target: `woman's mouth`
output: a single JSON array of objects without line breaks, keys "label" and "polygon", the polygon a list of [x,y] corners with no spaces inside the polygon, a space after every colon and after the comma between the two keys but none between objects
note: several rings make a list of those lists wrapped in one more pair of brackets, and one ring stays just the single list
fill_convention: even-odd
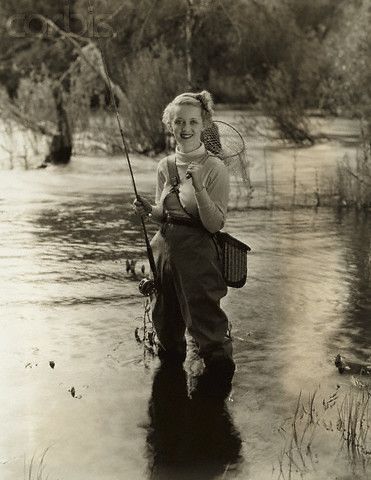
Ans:
[{"label": "woman's mouth", "polygon": [[188,139],[192,137],[194,135],[192,134],[184,134],[184,133],[180,135],[182,139]]}]

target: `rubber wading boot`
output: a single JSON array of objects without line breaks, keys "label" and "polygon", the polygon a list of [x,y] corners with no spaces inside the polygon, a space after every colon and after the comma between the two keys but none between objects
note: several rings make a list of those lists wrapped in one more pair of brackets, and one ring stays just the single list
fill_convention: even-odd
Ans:
[{"label": "rubber wading boot", "polygon": [[205,360],[206,367],[202,375],[198,378],[196,388],[192,396],[198,395],[214,397],[225,399],[230,394],[232,386],[232,381],[235,370],[235,365],[232,359],[228,358],[218,358],[208,362]]},{"label": "rubber wading boot", "polygon": [[161,362],[162,363],[166,363],[176,365],[182,365],[185,360],[186,356],[186,345],[184,342],[184,349],[175,350],[165,349],[159,345],[158,348],[158,356]]}]

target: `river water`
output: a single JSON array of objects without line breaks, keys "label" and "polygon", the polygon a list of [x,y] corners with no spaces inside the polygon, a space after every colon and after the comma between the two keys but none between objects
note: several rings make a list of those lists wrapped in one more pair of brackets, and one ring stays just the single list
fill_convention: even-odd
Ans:
[{"label": "river water", "polygon": [[[143,300],[137,289],[138,281],[125,273],[125,259],[135,259],[144,264],[144,248],[138,221],[131,212],[131,188],[125,167],[117,158],[111,160],[78,157],[67,167],[42,170],[0,172],[1,350],[0,479],[36,478],[37,468],[44,468],[42,478],[77,480],[207,479],[218,478],[258,479],[281,478],[355,478],[370,475],[367,449],[356,455],[344,446],[336,426],[345,396],[357,389],[351,376],[338,374],[333,362],[337,352],[364,362],[370,358],[371,333],[370,272],[371,219],[365,214],[314,208],[230,211],[226,230],[251,246],[248,283],[242,290],[231,289],[223,304],[232,323],[237,367],[231,396],[223,406],[217,403],[193,404],[184,393],[185,377],[168,378],[158,367],[158,360],[143,355],[143,348],[134,338],[135,327],[142,324]],[[143,191],[153,194],[155,164],[138,171],[138,183]],[[291,441],[292,421],[301,391],[297,428],[302,434],[302,450]],[[315,392],[314,420],[306,430],[307,403]]]}]

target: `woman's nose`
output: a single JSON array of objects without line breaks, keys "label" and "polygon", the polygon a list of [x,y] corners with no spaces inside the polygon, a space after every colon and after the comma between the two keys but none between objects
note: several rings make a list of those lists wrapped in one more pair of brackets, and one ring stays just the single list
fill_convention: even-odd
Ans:
[{"label": "woman's nose", "polygon": [[184,123],[186,124],[183,124],[182,128],[183,132],[185,132],[191,130],[191,124],[190,124]]}]

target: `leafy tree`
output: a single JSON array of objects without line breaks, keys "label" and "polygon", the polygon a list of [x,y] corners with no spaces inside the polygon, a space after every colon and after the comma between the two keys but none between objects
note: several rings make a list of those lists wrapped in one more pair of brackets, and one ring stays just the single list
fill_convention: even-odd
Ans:
[{"label": "leafy tree", "polygon": [[330,67],[323,45],[332,29],[336,29],[343,14],[342,6],[345,2],[339,1],[336,8],[333,0],[321,0],[313,4],[299,0],[289,0],[285,2],[273,1],[250,2],[250,16],[257,23],[246,30],[247,32],[242,41],[246,54],[245,64],[248,93],[251,100],[256,102],[268,116],[272,117],[279,133],[283,137],[298,143],[315,141],[308,130],[306,118],[306,108],[319,108],[322,95],[323,78],[327,78]]},{"label": "leafy tree", "polygon": [[371,122],[371,70],[370,66],[371,50],[371,10],[369,0],[358,0],[347,4],[339,28],[328,36],[325,46],[325,50],[331,68],[327,79],[323,86],[324,104],[330,111],[347,112],[367,122]]},{"label": "leafy tree", "polygon": [[[147,152],[163,149],[165,137],[159,120],[163,108],[172,97],[186,88],[210,88],[218,101],[238,100],[255,104],[272,117],[282,136],[298,142],[313,141],[308,131],[305,113],[307,108],[324,108],[332,112],[347,111],[366,119],[370,119],[370,70],[368,66],[371,49],[369,0],[317,0],[311,3],[303,0],[195,0],[60,0],[46,4],[41,0],[2,0],[0,7],[0,82],[8,92],[0,106],[4,116],[11,114],[17,121],[52,137],[50,161],[68,161],[71,153],[74,131],[93,128],[89,122],[92,108],[101,108],[101,115],[109,102],[108,80],[105,73],[100,51],[105,59],[132,148]],[[9,35],[9,19],[20,12],[29,18],[26,36],[13,37]]]}]

